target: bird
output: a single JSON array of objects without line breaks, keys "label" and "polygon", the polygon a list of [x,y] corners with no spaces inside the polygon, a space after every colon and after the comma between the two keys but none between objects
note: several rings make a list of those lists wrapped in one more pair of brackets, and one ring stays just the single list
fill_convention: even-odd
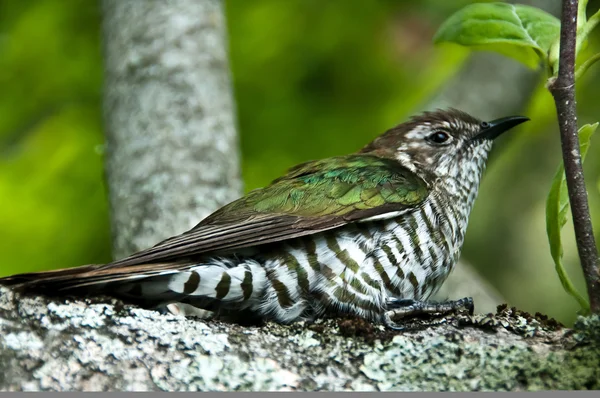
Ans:
[{"label": "bird", "polygon": [[401,331],[404,318],[421,313],[448,312],[463,308],[473,311],[472,298],[435,302],[430,300],[454,269],[460,256],[470,215],[494,140],[503,133],[528,120],[525,116],[510,116],[485,122],[455,107],[422,112],[387,130],[354,153],[309,161],[296,165],[264,187],[253,190],[215,211],[189,230],[124,258],[108,263],[21,274],[0,278],[0,283],[24,292],[52,295],[102,295],[115,297],[144,307],[161,309],[168,312],[235,320],[256,319],[285,324],[331,316],[352,316]]}]

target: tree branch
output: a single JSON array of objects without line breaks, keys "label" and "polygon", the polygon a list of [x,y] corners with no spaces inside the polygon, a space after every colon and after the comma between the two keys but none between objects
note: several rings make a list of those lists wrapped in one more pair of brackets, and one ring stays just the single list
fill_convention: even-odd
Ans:
[{"label": "tree branch", "polygon": [[554,98],[558,117],[566,179],[578,251],[584,275],[586,280],[591,309],[592,313],[600,313],[600,274],[598,266],[598,252],[595,241],[589,210],[586,187],[583,173],[577,128],[576,104],[575,95],[575,67],[577,32],[578,0],[563,0],[560,41],[559,69],[557,78],[550,83],[548,87]]},{"label": "tree branch", "polygon": [[390,332],[364,321],[342,319],[318,321],[313,324],[246,326],[167,315],[126,305],[117,300],[97,299],[53,301],[41,296],[26,297],[0,286],[0,391],[279,391],[283,390],[320,391],[354,390],[359,391],[425,391],[572,390],[600,388],[600,317],[580,317],[573,329],[557,328],[554,322],[533,317],[507,308],[494,316],[483,315],[471,317],[463,315],[414,320],[418,328],[402,333]]}]

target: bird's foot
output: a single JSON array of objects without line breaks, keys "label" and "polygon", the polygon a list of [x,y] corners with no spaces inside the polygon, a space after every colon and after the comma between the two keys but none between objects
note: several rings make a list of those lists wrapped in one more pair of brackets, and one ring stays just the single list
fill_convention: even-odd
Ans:
[{"label": "bird's foot", "polygon": [[188,317],[195,317],[201,319],[211,319],[215,314],[211,311],[205,310],[187,303],[176,302],[169,304],[164,307],[164,313],[168,314],[177,315],[182,315]]},{"label": "bird's foot", "polygon": [[383,323],[387,327],[394,330],[405,330],[405,327],[398,325],[396,321],[412,316],[423,314],[444,314],[455,313],[466,308],[471,316],[474,311],[474,305],[472,297],[467,297],[458,300],[448,301],[438,303],[422,301],[417,301],[410,299],[399,299],[391,298],[387,300],[387,310],[384,315]]}]

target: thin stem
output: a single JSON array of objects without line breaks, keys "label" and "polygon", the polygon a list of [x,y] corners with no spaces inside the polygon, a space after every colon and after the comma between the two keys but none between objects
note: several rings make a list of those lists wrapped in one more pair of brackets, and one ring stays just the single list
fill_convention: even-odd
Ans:
[{"label": "thin stem", "polygon": [[587,37],[592,30],[600,23],[600,10],[593,15],[592,15],[584,26],[582,33],[584,33],[586,37]]},{"label": "thin stem", "polygon": [[587,17],[587,12],[586,12],[588,0],[581,0],[579,3],[578,9],[577,24],[578,30],[586,23]]},{"label": "thin stem", "polygon": [[554,98],[558,116],[565,173],[578,251],[587,286],[591,309],[592,313],[600,313],[600,274],[598,266],[599,259],[590,216],[586,189],[582,166],[577,127],[575,92],[575,64],[577,40],[577,26],[578,0],[563,0],[561,22],[559,68],[557,78],[548,86]]},{"label": "thin stem", "polygon": [[599,60],[600,60],[600,53],[597,53],[584,62],[575,72],[575,81],[578,81],[581,77],[593,64]]},{"label": "thin stem", "polygon": [[572,283],[563,265],[562,260],[559,260],[555,268],[559,276],[559,278],[563,287],[579,304],[581,308],[580,313],[586,313],[590,311],[589,304],[585,297],[580,294]]},{"label": "thin stem", "polygon": [[[595,14],[591,16],[587,22],[581,22],[582,27],[580,29],[577,34],[577,54],[582,44],[585,41],[591,32],[600,22],[600,9]],[[586,15],[584,9],[583,15]]]}]

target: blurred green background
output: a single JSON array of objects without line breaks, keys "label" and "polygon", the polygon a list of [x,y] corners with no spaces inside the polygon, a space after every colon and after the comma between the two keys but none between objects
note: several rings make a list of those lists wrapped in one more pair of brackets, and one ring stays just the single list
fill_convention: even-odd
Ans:
[{"label": "blurred green background", "polygon": [[[355,151],[374,137],[411,114],[459,70],[469,53],[458,48],[434,47],[430,41],[436,29],[449,14],[474,1],[423,0],[419,1],[383,0],[227,0],[226,5],[231,61],[241,140],[243,174],[246,191],[264,185],[298,162]],[[99,3],[95,0],[0,0],[0,253],[0,275],[102,262],[111,260],[107,201],[103,175],[101,107],[102,69]],[[545,231],[545,198],[559,161],[560,150],[555,111],[551,96],[540,86],[524,113],[533,119],[520,134],[510,135],[500,142],[487,172],[472,216],[463,254],[510,302],[523,310],[544,312],[570,325],[576,315],[577,305],[561,288],[548,249]],[[579,123],[600,121],[600,67],[594,67],[578,87]],[[600,144],[595,137],[585,167],[597,238],[600,234]],[[565,262],[578,290],[585,292],[570,222],[564,228]],[[587,52],[600,52],[600,38],[596,32]],[[590,9],[597,10],[600,1],[590,1]]]}]

